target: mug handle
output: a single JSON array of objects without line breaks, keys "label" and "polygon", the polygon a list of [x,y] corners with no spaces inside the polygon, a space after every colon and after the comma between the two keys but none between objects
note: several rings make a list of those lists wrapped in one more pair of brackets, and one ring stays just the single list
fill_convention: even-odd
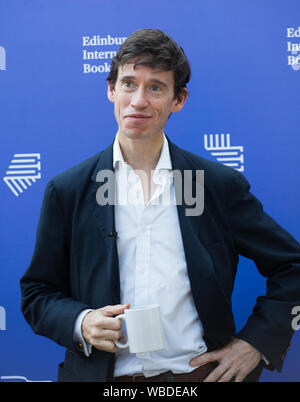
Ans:
[{"label": "mug handle", "polygon": [[[126,344],[121,343],[117,340],[114,340],[115,345],[122,349],[123,349],[129,346],[129,342],[128,340]],[[126,323],[125,314],[121,314],[117,316],[114,318],[119,318],[124,320]]]}]

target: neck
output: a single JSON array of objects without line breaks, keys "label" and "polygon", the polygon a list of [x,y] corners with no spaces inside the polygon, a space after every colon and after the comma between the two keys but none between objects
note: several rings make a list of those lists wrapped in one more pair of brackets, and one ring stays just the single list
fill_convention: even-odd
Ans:
[{"label": "neck", "polygon": [[125,161],[135,170],[142,170],[146,172],[151,172],[151,170],[154,170],[158,162],[161,152],[163,144],[163,132],[158,136],[154,138],[129,138],[119,132],[118,137],[121,150]]}]

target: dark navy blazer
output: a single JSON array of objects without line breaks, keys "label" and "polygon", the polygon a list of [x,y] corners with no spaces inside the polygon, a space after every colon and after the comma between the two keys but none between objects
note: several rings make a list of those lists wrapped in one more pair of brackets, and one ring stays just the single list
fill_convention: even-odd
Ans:
[{"label": "dark navy blazer", "polygon": [[[239,172],[223,165],[209,161],[179,148],[168,139],[173,170],[193,170],[196,181],[196,170],[204,170],[204,212],[199,216],[186,216],[186,209],[191,207],[184,204],[177,207],[180,226],[193,298],[204,329],[204,338],[209,350],[224,346],[234,335],[252,344],[271,362],[269,368],[281,371],[284,358],[289,346],[293,331],[291,326],[293,306],[300,305],[300,244],[263,211],[262,205],[249,191],[249,184]],[[96,181],[97,173],[104,169],[113,170],[113,143],[107,149],[53,178],[46,187],[37,233],[35,248],[31,263],[21,280],[23,314],[35,333],[45,336],[66,347],[65,361],[59,367],[59,381],[112,381],[114,368],[114,354],[94,349],[90,357],[86,357],[73,340],[73,326],[77,315],[85,308],[99,308],[120,303],[120,285],[116,239],[108,235],[115,230],[113,205],[100,206],[96,199],[96,191],[102,183]],[[266,295],[258,297],[252,313],[244,327],[237,334],[232,313],[231,299],[239,254],[252,259],[263,276],[267,278],[267,288]]]}]

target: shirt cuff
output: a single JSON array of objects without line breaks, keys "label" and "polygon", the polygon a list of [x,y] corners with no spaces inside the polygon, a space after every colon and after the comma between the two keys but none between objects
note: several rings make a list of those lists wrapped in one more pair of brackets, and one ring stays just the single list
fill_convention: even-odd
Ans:
[{"label": "shirt cuff", "polygon": [[86,309],[82,311],[81,311],[76,318],[74,326],[73,335],[73,339],[75,343],[82,346],[83,354],[87,357],[91,354],[92,350],[92,345],[85,341],[85,340],[82,334],[81,327],[82,322],[85,316],[88,312],[92,311],[92,309]]},{"label": "shirt cuff", "polygon": [[269,362],[267,358],[266,360],[266,358],[262,353],[261,358],[265,363],[267,365],[271,364],[270,363],[270,360]]}]

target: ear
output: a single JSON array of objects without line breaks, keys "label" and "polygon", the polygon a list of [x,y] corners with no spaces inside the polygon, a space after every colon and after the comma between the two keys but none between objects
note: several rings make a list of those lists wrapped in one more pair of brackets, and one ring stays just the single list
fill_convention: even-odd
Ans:
[{"label": "ear", "polygon": [[111,82],[112,81],[108,81],[107,94],[108,99],[112,102],[114,103],[115,99],[115,93],[114,88]]},{"label": "ear", "polygon": [[183,107],[188,97],[188,92],[187,88],[183,88],[183,89],[179,95],[174,99],[174,102],[172,108],[172,112],[174,112],[175,113],[180,111]]}]

